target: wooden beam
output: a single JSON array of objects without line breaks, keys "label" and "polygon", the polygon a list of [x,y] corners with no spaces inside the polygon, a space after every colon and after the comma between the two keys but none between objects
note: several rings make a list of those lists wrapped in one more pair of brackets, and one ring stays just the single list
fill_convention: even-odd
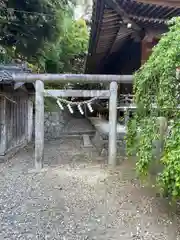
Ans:
[{"label": "wooden beam", "polygon": [[109,109],[109,147],[108,164],[109,164],[113,166],[116,166],[117,162],[116,160],[117,154],[117,142],[116,144],[117,136],[117,92],[118,86],[116,82],[111,82],[110,85],[110,92]]},{"label": "wooden beam", "polygon": [[[119,27],[119,28],[114,36],[114,38],[112,42],[111,41],[110,46],[106,54],[101,62],[100,67],[100,69],[103,69],[104,66],[109,57],[113,51],[114,46],[117,44],[119,49],[121,48],[124,42],[124,39],[128,39],[126,38],[134,31],[131,29],[127,29],[124,25],[120,24]],[[121,36],[121,38],[119,38],[119,32]],[[117,43],[117,38],[118,40],[118,45]]]},{"label": "wooden beam", "polygon": [[[112,45],[110,51],[110,55],[113,51],[113,49],[117,43],[118,46],[118,48],[119,50],[122,46],[124,42],[133,32],[133,30],[129,29],[131,30],[126,29],[126,31],[124,26],[122,27],[121,27],[116,36],[115,40]],[[120,32],[121,37],[122,38],[118,39],[119,35]],[[118,40],[118,45],[117,42],[117,38]],[[124,34],[122,33],[124,30]]]},{"label": "wooden beam", "polygon": [[36,109],[35,116],[35,167],[37,171],[41,170],[42,166],[43,168],[44,149],[44,84],[41,80],[37,80],[35,86],[36,90],[36,94],[35,111]]},{"label": "wooden beam", "polygon": [[131,14],[129,15],[132,19],[137,20],[143,22],[147,22],[157,24],[167,24],[167,19],[152,18],[139,16],[133,15]]},{"label": "wooden beam", "polygon": [[[113,50],[113,49],[117,44],[119,50],[122,46],[124,42],[130,35],[131,34],[133,33],[133,30],[128,30],[130,29],[125,28],[125,26],[121,25],[120,26],[119,30],[118,30],[116,35],[114,35],[114,39],[110,45],[111,45],[109,49],[101,62],[100,67],[101,70],[103,70],[103,68],[106,63],[106,62],[111,54],[112,54]],[[119,38],[119,33],[121,34],[121,38]],[[118,44],[116,41],[118,38]],[[124,32],[124,34],[121,33]]]},{"label": "wooden beam", "polygon": [[100,26],[103,19],[104,7],[104,0],[100,0],[96,1],[93,0],[93,4],[92,21],[92,25],[90,35],[90,39],[88,52],[93,53],[96,49],[98,37],[99,31]]},{"label": "wooden beam", "polygon": [[178,0],[137,0],[135,1],[147,4],[159,5],[165,7],[165,6],[177,8],[180,8],[180,1]]},{"label": "wooden beam", "polygon": [[6,114],[6,103],[7,101],[5,97],[1,97],[0,100],[0,136],[1,134],[0,139],[0,155],[3,156],[4,156],[6,152],[7,138],[7,131]]},{"label": "wooden beam", "polygon": [[152,42],[154,38],[155,39],[159,40],[162,36],[162,34],[166,32],[165,26],[164,28],[153,29],[153,28],[146,29],[145,37],[144,37],[143,41],[150,42]]},{"label": "wooden beam", "polygon": [[132,83],[133,79],[133,76],[131,75],[101,75],[81,74],[34,74],[23,73],[19,74],[12,74],[13,78],[14,81],[17,82],[34,82],[38,79],[45,82],[51,82],[76,83],[109,83],[113,80],[119,83]]},{"label": "wooden beam", "polygon": [[90,48],[88,52],[91,52],[93,53],[94,50],[95,53],[97,46],[98,42],[100,33],[101,24],[103,20],[104,8],[105,7],[104,0],[97,0],[99,1],[95,1],[95,6],[96,4],[95,9],[96,9],[95,14],[95,23],[97,23],[92,25],[94,25],[96,29],[93,31],[92,32],[92,42],[89,46],[91,47],[92,45],[93,47],[93,51],[91,51],[90,50]]},{"label": "wooden beam", "polygon": [[135,22],[131,20],[129,16],[120,5],[121,4],[119,4],[114,0],[105,0],[106,4],[113,9],[121,16],[123,20],[126,24],[131,23],[132,25],[132,29],[134,30],[141,31],[141,29]]},{"label": "wooden beam", "polygon": [[44,92],[44,96],[47,97],[98,97],[102,99],[106,99],[109,98],[110,94],[109,90],[45,90]]}]

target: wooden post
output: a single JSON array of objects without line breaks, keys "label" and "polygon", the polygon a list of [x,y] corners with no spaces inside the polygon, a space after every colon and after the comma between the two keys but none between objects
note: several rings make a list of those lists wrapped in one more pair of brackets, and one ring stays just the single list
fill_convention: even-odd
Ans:
[{"label": "wooden post", "polygon": [[5,97],[1,97],[3,98],[0,98],[0,118],[1,122],[0,123],[0,135],[1,133],[0,140],[0,155],[3,156],[4,156],[6,152],[7,140],[7,131],[6,114],[6,101],[7,101]]},{"label": "wooden post", "polygon": [[160,136],[159,143],[160,149],[157,150],[161,152],[160,153],[162,152],[164,148],[164,144],[165,138],[167,135],[168,126],[168,122],[166,117],[161,116],[157,118],[157,123],[159,126],[159,132]]},{"label": "wooden post", "polygon": [[109,108],[109,141],[108,164],[113,165],[111,166],[116,166],[117,162],[116,160],[117,152],[117,142],[116,144],[117,138],[117,89],[118,87],[117,82],[111,82],[110,85],[110,91]]},{"label": "wooden post", "polygon": [[44,85],[43,81],[39,80],[36,80],[35,89],[36,87],[36,91],[35,110],[35,151],[35,169],[39,171],[43,167],[44,149]]},{"label": "wooden post", "polygon": [[28,120],[27,135],[27,141],[30,142],[31,142],[32,138],[33,126],[33,102],[31,98],[29,96],[28,101]]}]

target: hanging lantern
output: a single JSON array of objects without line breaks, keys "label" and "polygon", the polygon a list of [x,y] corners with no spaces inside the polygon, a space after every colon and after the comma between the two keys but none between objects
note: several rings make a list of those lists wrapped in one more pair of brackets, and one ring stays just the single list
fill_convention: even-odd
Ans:
[{"label": "hanging lantern", "polygon": [[90,103],[87,103],[87,106],[90,112],[92,113],[93,111],[92,107]]},{"label": "hanging lantern", "polygon": [[78,109],[83,116],[84,112],[80,104],[78,105]]},{"label": "hanging lantern", "polygon": [[61,110],[64,110],[64,108],[59,99],[58,98],[57,103],[58,105]]},{"label": "hanging lantern", "polygon": [[67,106],[71,114],[73,114],[74,111],[73,110],[70,104],[67,105]]}]

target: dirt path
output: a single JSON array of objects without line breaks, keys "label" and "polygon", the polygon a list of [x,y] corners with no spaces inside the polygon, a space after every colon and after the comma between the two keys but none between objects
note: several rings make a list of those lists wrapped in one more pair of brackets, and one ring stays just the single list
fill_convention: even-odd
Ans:
[{"label": "dirt path", "polygon": [[32,167],[33,161],[33,152],[31,147],[24,149],[11,160],[0,165],[0,239],[21,239],[64,240],[83,240],[87,239],[108,240],[127,240],[131,239],[164,240],[176,240],[180,239],[180,235],[178,235],[178,225],[180,228],[180,223],[177,217],[172,211],[165,201],[156,196],[152,189],[145,188],[141,187],[136,179],[132,164],[127,161],[125,162],[113,172],[109,170],[101,163],[97,163],[96,158],[96,153],[86,149],[81,149],[79,140],[66,141],[62,142],[53,142],[46,144],[45,153],[45,170],[40,173],[36,174],[29,171]]}]

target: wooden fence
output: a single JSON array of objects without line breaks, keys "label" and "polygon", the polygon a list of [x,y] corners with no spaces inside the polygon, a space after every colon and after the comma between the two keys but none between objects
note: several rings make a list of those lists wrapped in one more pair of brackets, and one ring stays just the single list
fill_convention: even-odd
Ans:
[{"label": "wooden fence", "polygon": [[8,91],[8,93],[3,93],[0,98],[0,156],[3,157],[9,153],[23,145],[25,145],[31,140],[32,130],[32,104],[28,94],[19,94],[21,95],[11,93],[11,95]]}]

